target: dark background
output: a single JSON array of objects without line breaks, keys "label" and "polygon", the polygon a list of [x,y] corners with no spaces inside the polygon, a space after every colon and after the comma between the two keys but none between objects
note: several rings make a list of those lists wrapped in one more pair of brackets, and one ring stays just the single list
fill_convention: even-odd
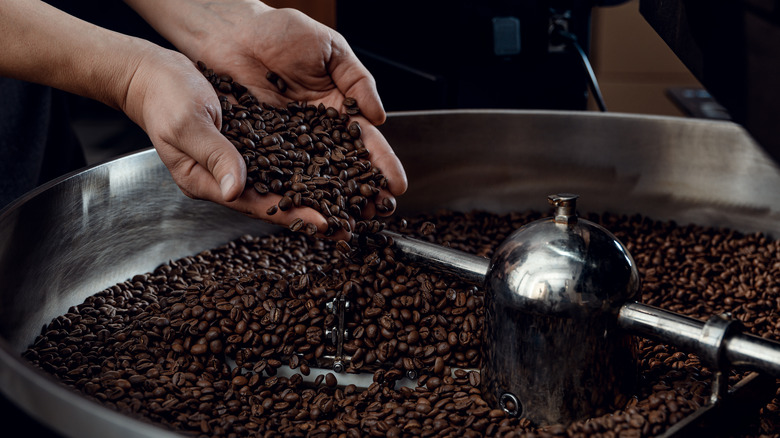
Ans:
[{"label": "dark background", "polygon": [[[559,51],[550,51],[549,25],[554,11],[570,11],[569,31],[577,36],[583,47],[589,47],[591,1],[419,1],[367,2],[359,0],[339,0],[337,4],[337,28],[348,40],[358,56],[377,80],[379,92],[387,111],[453,108],[504,108],[585,110],[587,101],[586,77],[579,58],[569,47]],[[514,19],[519,25],[520,50],[511,54],[497,54],[495,48],[502,38],[512,38],[494,28],[493,19]]]}]

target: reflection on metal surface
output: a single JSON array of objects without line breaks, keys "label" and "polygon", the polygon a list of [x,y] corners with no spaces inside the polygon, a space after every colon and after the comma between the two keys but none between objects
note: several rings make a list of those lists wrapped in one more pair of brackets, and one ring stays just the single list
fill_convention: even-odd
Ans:
[{"label": "reflection on metal surface", "polygon": [[401,214],[449,208],[462,211],[480,208],[498,212],[529,208],[546,211],[545,195],[573,191],[587,201],[587,212],[641,213],[657,219],[714,226],[725,226],[746,232],[761,231],[780,236],[780,175],[777,166],[740,126],[729,122],[639,115],[533,111],[464,110],[393,114],[380,128],[401,159],[410,181],[410,192],[399,200],[398,207]]},{"label": "reflection on metal surface", "polygon": [[[639,303],[626,303],[638,292],[638,275],[630,254],[610,233],[587,221],[577,219],[574,213],[574,196],[568,196],[569,205],[559,205],[560,196],[550,196],[550,200],[557,208],[553,218],[530,223],[511,235],[500,245],[487,272],[480,275],[487,283],[485,333],[483,341],[482,387],[484,398],[512,416],[522,415],[538,425],[565,424],[612,409],[620,409],[630,395],[634,361],[628,333],[646,336],[696,354],[714,372],[710,405],[721,403],[728,390],[728,370],[733,367],[763,372],[780,378],[780,343],[743,333],[740,322],[721,316],[713,316],[705,323],[683,315]],[[475,257],[460,251],[439,247],[439,251],[446,250],[446,258],[438,254],[436,245],[405,237],[404,244],[395,246],[399,255],[419,261],[432,268],[466,277],[472,275],[467,263]],[[577,239],[588,230],[588,239]],[[695,423],[695,414],[688,422]]]},{"label": "reflection on metal surface", "polygon": [[689,317],[641,303],[628,303],[620,309],[618,320],[620,327],[633,333],[653,339],[658,339],[676,346],[682,350],[695,353],[712,369],[726,370],[732,367],[763,372],[780,379],[780,343],[742,332],[738,321],[725,319],[720,316],[714,316],[705,323]]},{"label": "reflection on metal surface", "polygon": [[523,410],[522,416],[539,425],[565,424],[615,409],[630,396],[637,377],[631,338],[618,328],[616,315],[621,305],[637,295],[639,288],[639,276],[631,256],[612,234],[599,225],[575,217],[575,196],[550,196],[550,202],[557,207],[554,217],[533,222],[517,230],[504,241],[495,252],[487,278],[485,302],[486,311],[482,353],[482,391],[486,401],[494,406],[503,406],[501,400],[508,393],[516,398]]},{"label": "reflection on metal surface", "polygon": [[34,191],[0,211],[0,379],[0,388],[6,396],[49,427],[69,436],[88,437],[106,436],[107,430],[118,437],[177,436],[163,429],[143,423],[100,406],[53,382],[51,378],[30,367],[19,355],[40,331],[43,325],[91,295],[140,273],[149,272],[162,263],[214,247],[246,233],[266,234],[274,227],[210,203],[191,200],[182,194],[153,150],[147,150],[64,178]]},{"label": "reflection on metal surface", "polygon": [[388,231],[382,231],[384,235],[392,239],[393,245],[397,250],[403,253],[406,259],[421,266],[428,266],[438,270],[456,275],[463,280],[478,285],[483,285],[490,265],[490,259],[473,255],[439,245],[433,244]]},{"label": "reflection on metal surface", "polygon": [[518,416],[522,414],[522,405],[514,394],[508,392],[501,395],[499,399],[499,404],[500,408],[504,410],[507,414],[514,417]]}]

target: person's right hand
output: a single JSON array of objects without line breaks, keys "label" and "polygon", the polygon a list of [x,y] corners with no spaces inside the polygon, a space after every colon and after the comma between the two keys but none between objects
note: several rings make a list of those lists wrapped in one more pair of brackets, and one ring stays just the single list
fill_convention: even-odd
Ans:
[{"label": "person's right hand", "polygon": [[[218,7],[211,8],[207,26],[198,29],[208,37],[201,39],[199,44],[191,38],[186,38],[185,53],[191,58],[203,61],[217,73],[226,73],[248,88],[260,101],[283,107],[292,100],[317,104],[344,110],[343,103],[347,97],[356,99],[361,113],[350,117],[360,123],[364,144],[369,151],[372,164],[381,170],[388,182],[388,190],[380,194],[376,202],[401,195],[406,191],[407,181],[403,166],[390,145],[376,126],[384,123],[386,115],[373,77],[358,59],[342,35],[294,9],[276,9],[264,7],[255,1],[237,0],[220,2]],[[265,77],[269,71],[285,80],[286,87],[283,91]],[[370,207],[368,214],[373,217],[374,210]],[[197,12],[205,9],[192,7]],[[171,35],[179,40],[181,35]]]}]

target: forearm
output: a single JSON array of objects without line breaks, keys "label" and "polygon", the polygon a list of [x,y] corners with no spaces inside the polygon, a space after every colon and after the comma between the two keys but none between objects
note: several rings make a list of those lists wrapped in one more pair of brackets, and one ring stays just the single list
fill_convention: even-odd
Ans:
[{"label": "forearm", "polygon": [[147,42],[110,31],[80,20],[39,1],[19,0],[2,0],[0,4],[0,34],[3,40],[3,48],[0,52],[0,75],[24,80],[50,86],[97,100],[115,108],[123,108],[128,87],[136,67],[146,52],[156,47]]},{"label": "forearm", "polygon": [[[223,34],[225,29],[238,29],[242,27],[242,22],[224,22],[230,20],[240,21],[244,18],[251,19],[252,15],[249,10],[260,12],[274,9],[257,0],[224,0],[220,1],[206,0],[125,0],[126,3],[138,13],[154,28],[180,51],[194,61],[200,60],[209,61],[209,50],[219,49],[212,46],[226,39],[238,40],[242,36],[238,35],[228,36]],[[243,13],[233,14],[227,12],[238,6]]]}]

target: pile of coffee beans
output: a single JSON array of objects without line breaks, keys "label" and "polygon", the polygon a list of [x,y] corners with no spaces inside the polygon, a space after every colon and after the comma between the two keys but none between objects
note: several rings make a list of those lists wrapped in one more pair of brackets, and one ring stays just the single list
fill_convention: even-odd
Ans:
[{"label": "pile of coffee beans", "polygon": [[[656,436],[707,403],[712,375],[693,354],[641,338],[638,342],[638,361],[641,377],[637,393],[619,411],[571,424],[538,428],[524,420],[509,417],[481,399],[479,373],[481,330],[484,317],[483,291],[451,277],[406,264],[389,249],[354,246],[346,253],[334,243],[287,231],[272,236],[246,236],[214,249],[168,263],[94,295],[51,322],[23,356],[83,394],[121,412],[195,436],[595,436]],[[633,254],[643,280],[642,301],[701,319],[728,311],[758,336],[780,339],[780,244],[760,234],[743,235],[732,231],[654,221],[643,216],[588,215],[614,233]],[[467,213],[445,211],[412,219],[391,219],[386,227],[398,232],[487,257],[516,228],[543,216],[534,212],[499,214],[478,211]],[[351,304],[347,312],[349,371],[373,373],[373,382],[367,389],[341,384],[333,373],[311,380],[311,371],[337,352],[326,331],[336,320],[327,303],[343,295]],[[740,425],[738,435],[780,434],[777,397],[764,406],[754,420]],[[396,385],[412,369],[420,376],[414,389]],[[295,370],[292,375],[278,373],[283,364]],[[731,385],[745,375],[731,373]]]},{"label": "pile of coffee beans", "polygon": [[[349,232],[377,228],[378,222],[364,217],[369,203],[376,204],[378,192],[387,187],[387,180],[369,159],[369,152],[361,140],[362,130],[358,122],[349,119],[360,111],[354,98],[346,98],[343,104],[347,113],[341,113],[338,109],[320,104],[316,106],[300,102],[290,102],[281,109],[260,101],[228,75],[219,75],[199,61],[198,67],[218,92],[222,111],[222,132],[243,156],[247,167],[247,186],[261,194],[274,193],[281,196],[281,200],[266,211],[268,215],[300,207],[309,207],[321,213],[329,225],[324,235],[329,236],[342,229]],[[290,224],[290,229],[312,235],[318,231],[315,225],[306,223],[300,218]],[[396,208],[391,198],[385,198],[374,207],[379,214],[389,212]],[[276,73],[270,72],[267,77],[283,94],[288,86]]]}]

